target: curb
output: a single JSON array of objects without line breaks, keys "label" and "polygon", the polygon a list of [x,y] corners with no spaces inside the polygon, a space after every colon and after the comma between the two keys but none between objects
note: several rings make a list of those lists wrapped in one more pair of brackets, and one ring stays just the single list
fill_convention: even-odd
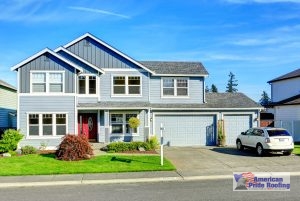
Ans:
[{"label": "curb", "polygon": [[[10,183],[0,183],[0,189],[3,188],[24,187],[34,187],[53,186],[57,186],[78,185],[82,185],[103,184],[115,184],[136,183],[144,183],[163,182],[182,181],[180,182],[189,181],[214,180],[225,179],[232,179],[233,175],[212,175],[210,176],[192,176],[180,177],[182,176],[174,177],[166,177],[146,178],[124,179],[115,179],[93,180],[88,180],[66,181],[60,181],[38,182],[22,182],[16,183],[18,182]],[[300,172],[291,172],[290,175],[293,176],[300,176]]]}]

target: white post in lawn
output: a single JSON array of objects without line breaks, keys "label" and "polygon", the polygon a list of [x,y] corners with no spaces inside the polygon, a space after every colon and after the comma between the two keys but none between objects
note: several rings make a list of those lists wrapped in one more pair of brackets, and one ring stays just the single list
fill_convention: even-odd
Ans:
[{"label": "white post in lawn", "polygon": [[163,166],[163,129],[164,131],[163,123],[161,123],[160,128],[160,139],[161,137],[160,142],[160,150],[161,162],[161,166]]}]

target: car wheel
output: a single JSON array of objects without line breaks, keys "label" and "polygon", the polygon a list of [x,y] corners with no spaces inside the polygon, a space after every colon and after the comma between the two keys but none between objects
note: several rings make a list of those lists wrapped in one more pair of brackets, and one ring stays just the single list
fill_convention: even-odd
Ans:
[{"label": "car wheel", "polygon": [[261,144],[258,144],[256,147],[256,152],[258,156],[263,156],[264,152],[263,148]]},{"label": "car wheel", "polygon": [[291,155],[292,151],[287,151],[283,152],[283,155],[287,156]]},{"label": "car wheel", "polygon": [[242,151],[243,149],[244,151],[244,146],[242,144],[240,140],[237,140],[236,145],[238,150]]}]

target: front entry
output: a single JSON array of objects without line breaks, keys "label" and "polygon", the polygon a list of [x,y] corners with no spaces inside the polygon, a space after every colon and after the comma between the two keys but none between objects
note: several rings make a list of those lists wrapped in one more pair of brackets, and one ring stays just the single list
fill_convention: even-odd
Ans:
[{"label": "front entry", "polygon": [[97,114],[93,113],[81,113],[83,114],[78,114],[78,130],[79,134],[85,135],[90,141],[96,141],[97,135]]}]

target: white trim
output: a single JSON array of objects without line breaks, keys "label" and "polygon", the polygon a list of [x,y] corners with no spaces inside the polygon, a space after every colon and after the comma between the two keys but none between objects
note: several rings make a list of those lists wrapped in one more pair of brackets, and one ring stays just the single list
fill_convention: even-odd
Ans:
[{"label": "white trim", "polygon": [[[126,98],[131,97],[136,97],[136,98],[144,96],[142,94],[143,83],[142,76],[140,75],[118,75],[112,74],[111,77],[111,97],[122,97]],[[139,77],[140,79],[140,94],[129,94],[129,88],[128,81],[128,77]],[[114,77],[125,77],[125,94],[114,94]],[[137,86],[136,84],[135,86]]]},{"label": "white trim", "polygon": [[[74,129],[75,135],[78,135],[78,113],[77,106],[78,100],[76,95],[74,97],[74,114],[75,112],[74,123],[75,127]],[[77,87],[77,81],[76,70],[74,73],[74,94],[76,94]]]},{"label": "white trim", "polygon": [[[100,125],[101,127],[100,123],[101,113],[100,115],[100,110],[97,110],[97,142],[100,142],[100,138],[101,132],[100,134],[101,130]],[[105,136],[105,133],[101,134],[104,136]]]},{"label": "white trim", "polygon": [[64,62],[72,66],[77,69],[77,70],[81,72],[83,71],[82,68],[70,61],[66,59],[58,54],[47,48],[45,48],[45,49],[37,53],[21,62],[16,65],[12,67],[11,66],[11,71],[12,71],[16,70],[29,62],[46,53],[48,53],[59,59]]},{"label": "white trim", "polygon": [[101,107],[95,106],[97,107],[86,107],[82,108],[78,107],[77,109],[80,110],[101,110],[105,109],[110,110],[141,110],[149,108],[150,107],[128,107],[124,108],[116,107],[111,107],[105,106]]},{"label": "white trim", "polygon": [[63,93],[65,94],[61,93],[32,93],[34,94],[26,93],[19,93],[19,96],[76,96],[76,94],[72,93]]},{"label": "white trim", "polygon": [[[77,89],[77,96],[80,97],[99,97],[100,95],[99,96],[100,88],[100,79],[98,75],[94,74],[89,74],[86,73],[82,74],[77,75],[79,76],[75,76],[77,79],[77,86],[76,91]],[[89,94],[89,79],[87,78],[92,77],[90,76],[96,77],[96,94]],[[79,94],[79,77],[81,76],[85,77],[85,93],[83,94]]]},{"label": "white trim", "polygon": [[17,71],[17,128],[19,131],[20,127],[20,88],[21,90],[20,83],[20,71]]},{"label": "white trim", "polygon": [[106,72],[148,72],[144,70],[140,70],[132,68],[101,68]]},{"label": "white trim", "polygon": [[[31,70],[30,73],[30,77],[29,81],[30,85],[30,94],[55,94],[60,95],[65,94],[65,85],[66,87],[65,80],[65,71],[59,71],[41,70]],[[32,87],[32,74],[34,74],[35,73],[45,73],[45,77],[46,81],[45,82],[46,92],[33,92]],[[61,73],[62,75],[62,92],[50,92],[50,86],[49,75],[52,73]]]},{"label": "white trim", "polygon": [[55,52],[63,51],[68,54],[80,61],[85,64],[91,67],[95,70],[103,74],[105,74],[105,70],[104,72],[103,68],[100,68],[91,63],[87,61],[75,54],[68,50],[63,47],[58,47],[60,48],[55,49]]},{"label": "white trim", "polygon": [[153,74],[156,73],[145,67],[145,66],[131,58],[120,51],[114,48],[103,41],[97,38],[89,33],[87,33],[83,35],[74,40],[63,46],[65,48],[67,48],[80,41],[86,38],[87,37],[89,37],[97,42],[102,45],[116,53],[138,66],[145,70]]},{"label": "white trim", "polygon": [[[189,93],[190,95],[190,79],[185,77],[166,77],[168,78],[164,77],[161,77],[161,98],[177,98],[175,99],[180,98],[190,98]],[[163,83],[164,79],[174,79],[174,95],[164,95],[163,92],[164,86],[163,88]],[[182,79],[187,80],[187,95],[183,96],[178,96],[177,93],[178,86],[177,85],[177,81],[178,79]],[[186,88],[184,87],[178,87],[181,88]]]},{"label": "white trim", "polygon": [[220,110],[218,111],[227,110],[232,110],[236,111],[237,110],[241,111],[254,110],[259,110],[263,108],[157,108],[153,107],[152,110],[170,110],[174,111],[179,110],[203,110],[216,111]]}]

